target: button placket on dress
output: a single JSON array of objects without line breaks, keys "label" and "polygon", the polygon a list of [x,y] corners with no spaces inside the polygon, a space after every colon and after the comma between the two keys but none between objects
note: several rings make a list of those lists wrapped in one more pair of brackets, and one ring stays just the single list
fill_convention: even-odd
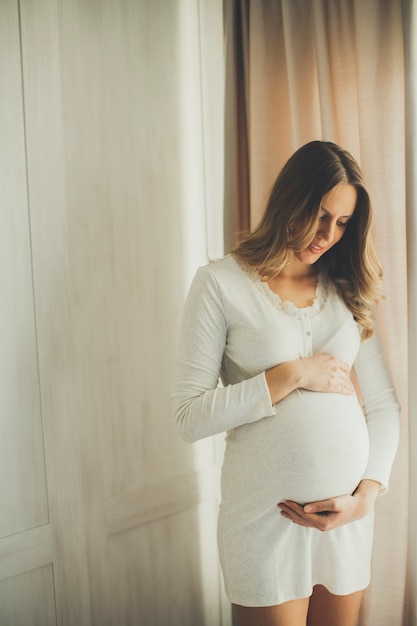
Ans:
[{"label": "button placket on dress", "polygon": [[311,319],[307,311],[303,311],[301,315],[301,319],[303,330],[304,356],[307,357],[312,356],[313,352],[312,343],[312,336]]}]

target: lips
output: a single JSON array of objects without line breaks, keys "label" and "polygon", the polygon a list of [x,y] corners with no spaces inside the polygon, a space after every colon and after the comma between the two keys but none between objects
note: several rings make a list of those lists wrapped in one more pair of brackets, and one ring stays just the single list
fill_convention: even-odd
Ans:
[{"label": "lips", "polygon": [[321,254],[325,249],[326,248],[315,245],[312,242],[309,246],[309,250],[314,254]]}]

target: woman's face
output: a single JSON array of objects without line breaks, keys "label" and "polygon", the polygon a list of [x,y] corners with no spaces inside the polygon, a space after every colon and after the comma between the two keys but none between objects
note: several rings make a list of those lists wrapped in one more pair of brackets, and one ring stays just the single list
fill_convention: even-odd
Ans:
[{"label": "woman's face", "polygon": [[337,243],[343,236],[347,225],[354,212],[357,199],[357,192],[354,186],[347,184],[339,184],[332,189],[323,197],[319,213],[319,223],[315,234],[309,246],[304,250],[295,254],[296,258],[303,263],[309,265],[315,263],[320,257]]}]

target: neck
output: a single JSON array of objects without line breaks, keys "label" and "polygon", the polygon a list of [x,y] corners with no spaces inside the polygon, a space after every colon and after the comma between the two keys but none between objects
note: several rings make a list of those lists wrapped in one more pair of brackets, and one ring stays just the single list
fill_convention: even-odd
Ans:
[{"label": "neck", "polygon": [[295,259],[279,273],[281,277],[291,279],[300,280],[317,276],[318,272],[317,264],[307,265]]}]

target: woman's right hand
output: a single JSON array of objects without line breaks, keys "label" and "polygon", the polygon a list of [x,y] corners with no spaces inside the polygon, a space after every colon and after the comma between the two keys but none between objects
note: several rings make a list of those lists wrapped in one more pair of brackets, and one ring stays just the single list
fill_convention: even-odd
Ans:
[{"label": "woman's right hand", "polygon": [[328,393],[337,393],[351,396],[354,392],[354,387],[350,378],[350,370],[348,365],[336,357],[324,354],[317,354],[310,357],[286,362],[275,367],[265,373],[266,379],[273,404],[278,402],[296,389],[300,388],[312,391]]}]

